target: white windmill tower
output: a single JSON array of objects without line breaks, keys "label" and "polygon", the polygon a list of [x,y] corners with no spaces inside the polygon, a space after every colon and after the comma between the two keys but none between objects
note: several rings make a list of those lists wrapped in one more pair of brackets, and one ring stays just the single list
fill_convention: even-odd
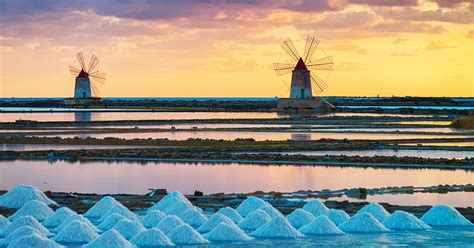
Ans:
[{"label": "white windmill tower", "polygon": [[74,99],[76,103],[79,102],[85,103],[87,100],[91,101],[95,101],[99,100],[100,95],[99,86],[105,84],[106,74],[101,72],[97,69],[99,62],[98,58],[94,55],[92,55],[90,60],[87,65],[82,52],[78,52],[76,57],[81,69],[79,69],[74,66],[69,65],[69,69],[72,75],[75,76]]}]

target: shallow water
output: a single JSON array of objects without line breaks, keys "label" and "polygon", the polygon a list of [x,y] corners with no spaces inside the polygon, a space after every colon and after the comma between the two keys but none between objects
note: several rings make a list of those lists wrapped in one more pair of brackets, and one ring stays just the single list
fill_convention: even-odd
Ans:
[{"label": "shallow water", "polygon": [[[420,144],[424,145],[425,146],[463,146],[474,147],[474,142],[431,142],[433,143],[427,142],[421,142]],[[419,144],[417,143],[406,143],[402,145],[409,145],[416,146]]]},{"label": "shallow water", "polygon": [[90,149],[118,149],[141,148],[153,148],[153,146],[148,146],[144,147],[142,146],[128,146],[94,145],[69,145],[57,144],[59,145],[51,144],[0,144],[0,150],[3,151],[11,150],[16,151],[22,151],[45,150],[67,150]]}]

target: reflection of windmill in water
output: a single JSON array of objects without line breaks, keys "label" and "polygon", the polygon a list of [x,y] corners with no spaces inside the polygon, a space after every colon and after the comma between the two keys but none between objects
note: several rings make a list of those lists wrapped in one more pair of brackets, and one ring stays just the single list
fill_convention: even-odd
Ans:
[{"label": "reflection of windmill in water", "polygon": [[302,109],[306,108],[315,109],[323,111],[334,108],[334,106],[324,100],[313,97],[313,91],[315,96],[326,89],[327,85],[324,81],[318,74],[323,71],[329,72],[333,70],[333,56],[326,56],[323,50],[319,49],[325,56],[321,58],[312,60],[312,58],[318,48],[319,42],[320,41],[309,35],[306,40],[305,50],[303,56],[300,56],[295,46],[290,38],[284,41],[281,46],[285,52],[289,55],[290,61],[286,63],[274,63],[274,69],[278,77],[283,77],[291,72],[290,98],[281,98],[278,102],[278,107],[286,109]]}]

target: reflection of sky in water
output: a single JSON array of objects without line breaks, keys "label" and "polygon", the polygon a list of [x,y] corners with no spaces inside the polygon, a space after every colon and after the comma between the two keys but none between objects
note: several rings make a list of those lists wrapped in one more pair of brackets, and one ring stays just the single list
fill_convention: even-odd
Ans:
[{"label": "reflection of sky in water", "polygon": [[453,159],[451,158],[462,159],[468,157],[474,157],[474,151],[460,151],[438,150],[400,150],[382,149],[377,150],[362,150],[340,151],[307,151],[285,152],[278,152],[281,154],[291,154],[314,155],[322,156],[325,155],[338,155],[357,156],[355,155],[364,156],[396,156],[401,157],[406,156],[413,157],[436,158],[444,158]]}]

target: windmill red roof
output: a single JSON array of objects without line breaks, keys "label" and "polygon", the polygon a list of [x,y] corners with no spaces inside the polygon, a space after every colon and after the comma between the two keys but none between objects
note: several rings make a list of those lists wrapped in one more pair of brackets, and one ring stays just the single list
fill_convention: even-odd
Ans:
[{"label": "windmill red roof", "polygon": [[300,57],[294,69],[295,70],[308,70],[304,62],[301,57]]},{"label": "windmill red roof", "polygon": [[87,73],[83,70],[81,70],[77,77],[80,78],[87,78],[88,77],[88,73]]}]

